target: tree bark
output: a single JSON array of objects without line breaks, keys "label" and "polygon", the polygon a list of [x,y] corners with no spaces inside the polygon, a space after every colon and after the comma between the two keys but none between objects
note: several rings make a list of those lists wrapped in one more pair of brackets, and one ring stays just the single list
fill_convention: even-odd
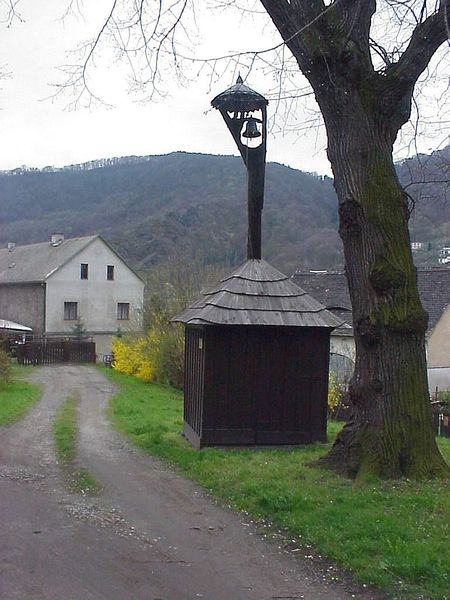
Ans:
[{"label": "tree bark", "polygon": [[335,114],[327,114],[328,152],[334,173],[335,185],[339,200],[340,234],[343,242],[347,277],[352,304],[356,353],[355,371],[350,384],[349,394],[353,414],[322,463],[354,477],[380,476],[385,477],[433,477],[446,473],[446,466],[437,448],[431,423],[431,412],[428,389],[425,347],[425,335],[428,317],[421,305],[417,289],[416,273],[410,248],[407,197],[398,181],[393,164],[391,141],[386,139],[385,128],[376,117],[358,109],[360,103],[357,99],[347,117],[341,117],[338,125]]},{"label": "tree bark", "polygon": [[371,21],[377,7],[375,0],[345,0],[327,5],[321,0],[260,0],[311,84],[324,119],[328,141],[328,156],[333,170],[335,187],[339,201],[340,233],[343,242],[347,277],[353,310],[356,362],[349,392],[353,415],[340,434],[322,464],[361,479],[369,477],[432,477],[448,474],[448,468],[438,450],[432,429],[427,377],[425,346],[427,316],[420,303],[409,237],[407,196],[398,181],[392,159],[393,145],[400,127],[409,119],[414,84],[437,48],[446,38],[445,21],[448,17],[450,0],[443,0],[437,13],[417,26],[402,57],[383,72],[375,71],[371,61],[369,40]]}]

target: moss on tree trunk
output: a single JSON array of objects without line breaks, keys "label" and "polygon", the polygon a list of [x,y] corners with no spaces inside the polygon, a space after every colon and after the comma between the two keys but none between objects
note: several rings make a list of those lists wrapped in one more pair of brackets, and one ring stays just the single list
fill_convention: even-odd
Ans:
[{"label": "moss on tree trunk", "polygon": [[368,136],[363,126],[357,124],[354,117],[350,127],[336,135],[329,131],[329,154],[335,173],[335,184],[340,203],[340,234],[343,240],[347,276],[353,309],[356,362],[349,392],[353,416],[338,437],[331,451],[321,462],[357,478],[374,476],[389,477],[435,477],[449,472],[438,450],[432,429],[426,365],[425,336],[428,318],[421,304],[417,288],[416,274],[409,243],[407,198],[398,181],[392,160],[391,148],[381,134]]},{"label": "moss on tree trunk", "polygon": [[261,0],[315,93],[327,130],[329,158],[332,166],[340,213],[340,234],[343,241],[347,275],[353,311],[356,352],[356,367],[349,391],[354,416],[338,437],[331,451],[323,463],[356,477],[385,476],[435,477],[449,472],[436,446],[432,430],[425,355],[425,334],[428,319],[420,303],[409,240],[407,198],[398,181],[392,159],[393,145],[399,130],[409,120],[414,86],[438,48],[448,38],[447,21],[450,11],[450,0],[441,3],[426,17],[418,11],[417,23],[397,60],[389,58],[382,68],[375,69],[372,54],[372,20],[378,8],[375,0],[360,2],[345,0],[326,4],[320,1],[281,2],[277,0]]}]

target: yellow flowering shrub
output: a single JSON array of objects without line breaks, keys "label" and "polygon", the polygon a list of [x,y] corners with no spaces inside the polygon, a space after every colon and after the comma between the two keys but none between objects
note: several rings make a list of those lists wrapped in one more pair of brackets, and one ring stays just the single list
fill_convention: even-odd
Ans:
[{"label": "yellow flowering shrub", "polygon": [[337,375],[333,372],[330,372],[329,376],[328,399],[328,409],[330,413],[334,413],[341,404],[342,400],[342,388],[338,381]]},{"label": "yellow flowering shrub", "polygon": [[150,354],[148,350],[148,340],[146,336],[130,337],[113,338],[112,349],[114,356],[114,360],[113,367],[120,372],[133,375],[147,382],[154,380],[154,368],[152,364]]},{"label": "yellow flowering shrub", "polygon": [[147,382],[155,381],[161,383],[166,383],[181,388],[183,384],[184,356],[184,335],[181,327],[174,327],[166,323],[161,322],[150,328],[146,334],[138,336],[127,336],[113,338],[112,349],[114,356],[113,368],[120,372],[135,376]]}]

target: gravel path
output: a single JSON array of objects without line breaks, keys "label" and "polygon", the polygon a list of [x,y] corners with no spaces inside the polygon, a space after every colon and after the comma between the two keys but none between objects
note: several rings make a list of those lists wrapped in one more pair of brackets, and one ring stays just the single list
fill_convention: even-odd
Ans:
[{"label": "gravel path", "polygon": [[[162,463],[133,448],[109,426],[105,413],[108,399],[114,391],[112,384],[96,369],[78,366],[44,367],[33,372],[32,380],[43,384],[45,391],[41,401],[20,423],[0,429],[0,599],[94,599],[197,600],[283,600],[312,599],[316,600],[379,599],[380,594],[344,583],[333,582],[333,567],[318,569],[316,564],[286,551],[274,542],[261,539],[253,525],[231,511],[215,505],[197,486],[178,475]],[[78,463],[92,472],[103,488],[96,498],[67,493],[62,484],[52,444],[51,424],[58,406],[74,390],[80,396]]]}]

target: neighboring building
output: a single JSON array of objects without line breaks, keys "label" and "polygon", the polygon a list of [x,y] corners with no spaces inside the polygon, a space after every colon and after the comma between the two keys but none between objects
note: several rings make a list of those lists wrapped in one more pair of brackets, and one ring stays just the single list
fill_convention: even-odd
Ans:
[{"label": "neighboring building", "polygon": [[424,249],[424,243],[422,242],[411,242],[411,249],[412,251],[416,251]]},{"label": "neighboring building", "polygon": [[438,262],[441,264],[446,264],[450,263],[450,247],[444,247],[439,251],[439,255]]},{"label": "neighboring building", "polygon": [[[423,305],[429,316],[429,320],[427,332],[427,359],[430,388],[437,386],[442,389],[450,389],[450,268],[440,267],[418,269],[418,285],[420,297]],[[352,327],[352,313],[346,278],[344,273],[320,271],[322,272],[296,272],[293,276],[294,282],[315,298],[329,310],[346,322],[347,328],[340,327],[333,331],[331,337],[331,353],[353,360],[355,355]]]},{"label": "neighboring building", "polygon": [[79,323],[86,330],[85,335],[93,337],[98,354],[109,354],[111,350],[111,337],[119,331],[135,330],[141,328],[141,316],[143,301],[144,282],[109,245],[98,235],[65,240],[63,234],[53,234],[51,241],[24,246],[17,246],[11,241],[6,249],[0,250],[0,316],[5,319],[22,323],[32,328],[34,335],[53,336],[67,336],[73,334],[74,328]]},{"label": "neighboring building", "polygon": [[355,350],[352,323],[352,310],[345,275],[339,272],[315,271],[296,272],[293,277],[294,282],[338,317],[344,323],[332,331],[330,342],[330,370],[336,371],[345,376],[352,371],[355,358]]}]

